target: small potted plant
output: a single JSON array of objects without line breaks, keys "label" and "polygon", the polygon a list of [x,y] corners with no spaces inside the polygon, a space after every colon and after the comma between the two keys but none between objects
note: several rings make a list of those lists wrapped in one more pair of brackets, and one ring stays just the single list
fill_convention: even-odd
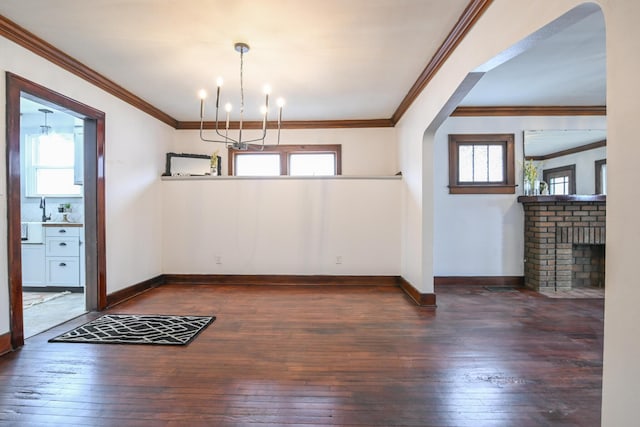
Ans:
[{"label": "small potted plant", "polygon": [[524,164],[523,169],[525,189],[525,195],[532,195],[535,184],[538,178],[538,170],[533,161],[534,160],[526,160]]}]

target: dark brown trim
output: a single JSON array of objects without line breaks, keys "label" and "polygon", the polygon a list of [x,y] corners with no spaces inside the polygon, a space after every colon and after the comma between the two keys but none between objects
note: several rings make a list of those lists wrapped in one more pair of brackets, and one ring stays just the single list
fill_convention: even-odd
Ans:
[{"label": "dark brown trim", "polygon": [[595,142],[576,147],[569,149],[551,153],[541,156],[526,156],[525,160],[543,161],[572,154],[574,154],[599,148],[606,147],[607,139]]},{"label": "dark brown trim", "polygon": [[458,106],[450,116],[467,117],[509,116],[606,116],[606,106]]},{"label": "dark brown trim", "polygon": [[12,350],[11,341],[11,333],[9,332],[4,334],[0,335],[0,356],[5,354],[11,351]]},{"label": "dark brown trim", "polygon": [[458,20],[456,24],[440,47],[438,49],[416,81],[405,96],[391,118],[391,122],[395,125],[400,119],[453,52],[466,35],[471,29],[475,23],[489,7],[493,0],[471,0]]},{"label": "dark brown trim", "polygon": [[436,276],[434,279],[434,286],[466,285],[475,286],[508,286],[520,288],[524,288],[524,276]]},{"label": "dark brown trim", "polygon": [[[449,166],[449,194],[515,194],[515,142],[514,134],[449,134],[449,146],[448,150]],[[472,183],[459,181],[459,160],[458,155],[460,146],[465,145],[499,145],[503,147],[504,153],[504,163],[503,167],[504,181],[495,183],[485,182]]]},{"label": "dark brown trim", "polygon": [[159,275],[155,277],[117,291],[107,295],[106,300],[107,307],[110,308],[149,290],[157,287],[165,283],[165,279],[164,275]]},{"label": "dark brown trim", "polygon": [[388,286],[397,286],[397,276],[372,276],[322,275],[227,275],[205,274],[163,274],[164,283],[171,284],[208,284],[231,285],[332,285],[341,286],[345,285]]},{"label": "dark brown trim", "polygon": [[[394,123],[389,119],[363,119],[359,120],[319,120],[297,121],[283,121],[281,125],[281,129],[320,129],[343,128],[371,128],[394,127]],[[200,121],[181,121],[177,122],[176,129],[181,130],[200,130]],[[254,129],[252,130],[262,129],[262,121],[245,121],[243,124],[243,129]],[[229,125],[229,129],[235,130],[239,129],[239,122],[233,120]],[[204,129],[215,129],[215,122],[204,122]],[[276,129],[276,123],[274,122],[268,122],[268,129]]]},{"label": "dark brown trim", "polygon": [[104,156],[105,134],[105,114],[100,111],[11,73],[6,72],[6,115],[7,199],[7,226],[8,270],[11,312],[10,317],[12,341],[13,348],[21,347],[24,343],[23,324],[21,242],[20,234],[21,212],[20,137],[20,98],[23,93],[37,98],[42,101],[65,109],[71,114],[93,120],[98,130],[96,137],[96,157],[93,161],[96,173],[95,189],[96,193],[96,223],[97,289],[97,306],[100,310],[106,307],[106,264],[105,201],[105,161]]},{"label": "dark brown trim", "polygon": [[335,169],[336,175],[342,175],[342,170],[341,165],[342,161],[340,144],[303,144],[299,145],[266,145],[259,150],[254,151],[250,150],[239,150],[228,147],[228,154],[227,158],[228,164],[228,176],[235,176],[236,166],[236,156],[244,154],[271,154],[278,153],[280,156],[280,175],[284,176],[289,175],[289,157],[291,154],[308,153],[319,153],[334,154],[335,162]]},{"label": "dark brown trim", "polygon": [[135,107],[166,124],[176,128],[177,120],[120,86],[116,83],[83,64],[19,25],[0,15],[0,35],[10,40],[62,68]]},{"label": "dark brown trim", "polygon": [[431,308],[437,308],[436,301],[436,297],[435,293],[422,293],[411,284],[407,280],[400,276],[397,276],[397,283],[400,288],[418,305],[422,307]]},{"label": "dark brown trim", "polygon": [[518,185],[459,185],[455,186],[449,186],[449,194],[515,194],[515,189]]}]

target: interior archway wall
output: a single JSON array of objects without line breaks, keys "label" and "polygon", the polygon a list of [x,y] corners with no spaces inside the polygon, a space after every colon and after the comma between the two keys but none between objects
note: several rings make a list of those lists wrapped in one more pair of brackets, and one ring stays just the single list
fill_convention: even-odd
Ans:
[{"label": "interior archway wall", "polygon": [[[640,315],[635,303],[640,297],[637,275],[637,242],[640,238],[640,223],[635,221],[640,203],[637,198],[636,171],[640,150],[635,123],[640,113],[640,98],[628,95],[640,93],[640,48],[640,28],[636,22],[640,12],[640,3],[622,0],[601,0],[598,4],[602,9],[606,23],[607,53],[607,118],[608,138],[607,161],[611,173],[608,179],[606,289],[602,426],[631,425],[635,424],[637,396],[640,392],[640,342],[636,338]],[[424,131],[439,115],[470,71],[482,72],[494,65],[493,59],[499,62],[509,55],[511,47],[527,48],[518,42],[536,42],[530,36],[560,17],[567,17],[566,13],[581,13],[597,4],[571,0],[532,2],[525,0],[495,0],[471,31],[403,117],[397,126],[399,142],[399,159],[405,182],[403,202],[402,276],[422,293],[433,293],[433,258],[428,256],[433,250],[433,200],[429,184],[432,180],[432,130]]]}]

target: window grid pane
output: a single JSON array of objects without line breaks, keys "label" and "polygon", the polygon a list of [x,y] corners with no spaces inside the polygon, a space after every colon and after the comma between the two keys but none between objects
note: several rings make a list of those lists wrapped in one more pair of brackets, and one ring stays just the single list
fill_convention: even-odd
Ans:
[{"label": "window grid pane", "polygon": [[298,154],[294,153],[289,156],[289,175],[294,176],[330,176],[335,175],[335,155],[332,153],[314,153]]},{"label": "window grid pane", "polygon": [[40,195],[78,195],[82,194],[82,187],[78,185],[74,185],[74,172],[73,168],[60,168],[56,169],[50,168],[36,168],[36,193]]},{"label": "window grid pane", "polygon": [[280,154],[237,154],[235,158],[235,176],[280,176]]},{"label": "window grid pane", "polygon": [[462,183],[499,183],[504,182],[504,149],[502,145],[490,144],[467,144],[458,146],[458,167],[459,175],[458,180]]},{"label": "window grid pane", "polygon": [[469,145],[459,145],[459,182],[473,182],[473,146]]},{"label": "window grid pane", "polygon": [[475,145],[474,147],[473,178],[473,182],[488,182],[488,145]]},{"label": "window grid pane", "polygon": [[550,178],[550,184],[549,182],[550,192],[553,195],[569,195],[569,176],[559,176]]},{"label": "window grid pane", "polygon": [[500,145],[490,145],[489,148],[489,160],[488,158],[489,179],[487,179],[491,182],[501,182],[504,180],[503,157],[503,147]]}]

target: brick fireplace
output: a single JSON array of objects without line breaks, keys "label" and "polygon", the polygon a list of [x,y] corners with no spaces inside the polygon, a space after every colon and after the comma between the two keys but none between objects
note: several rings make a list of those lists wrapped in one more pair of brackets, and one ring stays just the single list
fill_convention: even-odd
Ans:
[{"label": "brick fireplace", "polygon": [[517,199],[523,205],[525,217],[525,286],[535,290],[571,289],[578,287],[604,287],[606,200],[606,196],[579,196],[522,196]]}]

